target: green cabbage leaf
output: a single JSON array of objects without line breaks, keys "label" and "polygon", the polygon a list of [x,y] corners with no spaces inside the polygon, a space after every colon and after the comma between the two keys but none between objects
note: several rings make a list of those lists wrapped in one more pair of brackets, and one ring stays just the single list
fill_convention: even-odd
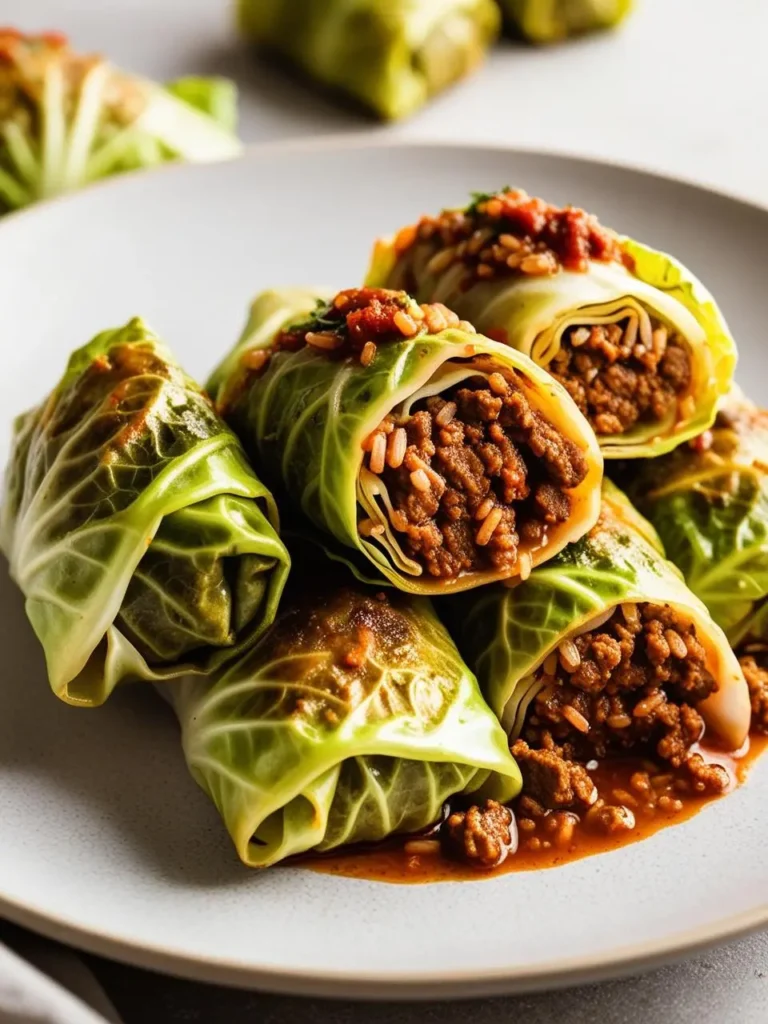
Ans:
[{"label": "green cabbage leaf", "polygon": [[628,474],[627,488],[640,508],[650,518],[662,538],[669,558],[679,567],[692,591],[705,603],[734,646],[750,640],[768,641],[768,470],[768,414],[740,397],[729,399],[709,436],[693,446],[683,446],[664,458],[644,464],[641,473]]},{"label": "green cabbage leaf", "polygon": [[0,543],[9,561],[11,574],[25,596],[27,614],[43,647],[51,685],[56,695],[73,704],[100,705],[122,679],[170,679],[186,672],[204,673],[253,642],[272,620],[291,562],[276,531],[277,515],[272,496],[253,473],[235,436],[222,422],[199,387],[183,373],[161,341],[138,319],[122,328],[105,332],[72,355],[62,380],[42,404],[17,419],[0,515]]},{"label": "green cabbage leaf", "polygon": [[161,689],[173,705],[181,724],[184,753],[192,774],[217,807],[243,862],[261,868],[293,855],[418,832],[437,824],[449,796],[475,793],[508,802],[520,791],[521,779],[505,735],[427,599],[389,591],[388,596],[354,582],[337,583],[331,562],[308,574],[306,560],[291,549],[298,567],[274,625],[243,658],[213,679],[191,678]]},{"label": "green cabbage leaf", "polygon": [[634,0],[500,0],[503,12],[513,30],[531,43],[546,44],[560,41],[571,36],[595,30],[615,27],[628,16],[634,5]]}]

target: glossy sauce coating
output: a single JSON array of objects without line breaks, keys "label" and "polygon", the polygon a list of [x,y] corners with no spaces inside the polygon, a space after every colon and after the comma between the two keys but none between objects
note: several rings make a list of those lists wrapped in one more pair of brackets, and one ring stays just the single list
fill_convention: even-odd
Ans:
[{"label": "glossy sauce coating", "polygon": [[[570,844],[560,849],[554,844],[534,850],[527,848],[525,838],[521,833],[519,850],[499,867],[490,871],[478,871],[464,864],[449,860],[439,853],[432,855],[414,855],[406,852],[404,840],[386,844],[374,849],[341,853],[300,860],[301,865],[325,874],[400,884],[490,879],[512,872],[538,870],[560,866],[592,855],[609,852],[650,837],[661,829],[687,820],[707,805],[724,797],[687,792],[678,795],[683,808],[676,810],[662,810],[658,806],[651,812],[644,811],[641,803],[634,807],[635,825],[633,829],[608,835],[588,830],[580,824],[575,828]],[[733,780],[733,787],[743,784],[751,767],[768,746],[768,737],[753,734],[744,750],[735,754],[700,748],[706,759],[717,762],[727,769]],[[620,789],[628,790],[631,776],[643,767],[643,761],[635,758],[616,758],[602,762],[590,773],[601,795]]]}]

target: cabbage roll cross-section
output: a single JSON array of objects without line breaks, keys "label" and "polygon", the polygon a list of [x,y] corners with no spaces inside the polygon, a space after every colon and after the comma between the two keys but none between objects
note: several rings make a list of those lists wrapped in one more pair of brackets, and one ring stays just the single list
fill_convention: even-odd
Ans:
[{"label": "cabbage roll cross-section", "polygon": [[185,756],[191,773],[217,805],[242,861],[252,867],[266,867],[292,855],[333,850],[346,845],[435,830],[443,818],[445,802],[457,796],[474,805],[491,800],[491,810],[506,820],[506,841],[488,839],[481,845],[489,868],[513,850],[512,815],[503,805],[520,790],[520,775],[503,732],[427,598],[362,586],[327,559],[311,570],[311,554],[291,548],[296,567],[274,625],[244,657],[213,679],[191,678],[163,689],[180,719]]},{"label": "cabbage roll cross-section", "polygon": [[424,217],[376,246],[367,282],[372,287],[405,288],[421,302],[442,302],[473,323],[479,331],[531,357],[563,385],[594,428],[606,458],[655,456],[670,450],[712,424],[719,399],[730,387],[736,363],[736,347],[715,301],[693,274],[671,257],[603,227],[594,216],[574,207],[560,207],[508,188],[498,193],[477,195],[469,207]]},{"label": "cabbage roll cross-section", "polygon": [[[239,435],[263,478],[322,530],[366,556],[387,579],[401,589],[436,595],[524,575],[587,531],[598,517],[602,461],[594,435],[565,390],[526,356],[482,336],[443,305],[419,305],[403,292],[351,288],[312,310],[295,290],[286,294],[283,328],[276,328],[275,292],[259,298],[244,336],[208,384],[221,413]],[[266,333],[257,323],[263,314],[272,326]]]}]

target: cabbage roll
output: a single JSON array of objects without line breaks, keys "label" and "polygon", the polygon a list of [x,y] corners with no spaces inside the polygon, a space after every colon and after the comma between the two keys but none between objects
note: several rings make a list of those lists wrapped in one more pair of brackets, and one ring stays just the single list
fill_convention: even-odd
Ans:
[{"label": "cabbage roll", "polygon": [[634,499],[657,528],[671,560],[679,567],[691,589],[698,595],[738,651],[752,692],[754,723],[764,731],[768,730],[768,599],[768,414],[736,391],[725,402],[712,429],[662,459],[644,463],[640,474],[627,474],[627,486]]},{"label": "cabbage roll", "polygon": [[514,588],[488,587],[468,601],[464,596],[451,599],[447,621],[468,664],[476,673],[487,700],[514,741],[512,751],[520,763],[526,793],[551,810],[572,801],[558,795],[558,782],[570,778],[584,787],[572,800],[589,806],[594,797],[583,766],[609,756],[631,756],[654,762],[663,771],[677,772],[696,791],[723,791],[731,785],[726,771],[703,758],[698,745],[703,738],[733,752],[744,744],[750,725],[750,696],[742,671],[724,633],[660,551],[652,527],[644,526],[621,492],[607,484],[601,519],[589,534]]},{"label": "cabbage roll", "polygon": [[121,680],[174,678],[185,673],[205,673],[254,642],[273,619],[291,561],[277,533],[277,511],[271,495],[252,470],[237,439],[216,414],[208,397],[184,374],[162,342],[138,319],[121,328],[104,332],[72,355],[62,379],[43,403],[17,418],[0,517],[0,544],[9,561],[11,575],[25,596],[27,614],[43,647],[52,690],[66,702],[90,706],[102,703]]},{"label": "cabbage roll", "polygon": [[180,719],[185,756],[192,775],[214,802],[244,864],[264,868],[294,854],[328,851],[346,844],[378,841],[394,835],[418,833],[440,823],[445,802],[460,793],[473,800],[510,801],[520,789],[520,776],[505,735],[427,599],[363,586],[328,562],[308,573],[307,559],[292,547],[296,568],[274,625],[243,658],[212,679],[192,678],[162,689]]},{"label": "cabbage roll", "polygon": [[640,509],[655,526],[665,546],[668,557],[679,567],[689,586],[706,605],[735,647],[748,638],[768,640],[768,441],[768,414],[741,396],[729,399],[719,413],[713,428],[662,459],[644,462],[639,472],[627,472],[626,488]]},{"label": "cabbage roll", "polygon": [[[295,316],[307,293],[286,292],[284,327],[277,329],[279,293],[271,292],[256,303],[243,338],[208,383],[220,413],[239,435],[264,480],[314,524],[348,548],[359,550],[395,587],[418,593],[441,594],[525,574],[590,529],[599,514],[602,461],[593,433],[564,389],[522,354],[483,337],[442,305],[419,305],[403,292],[352,288]],[[268,332],[259,327],[262,316],[270,323]]]},{"label": "cabbage roll", "polygon": [[483,60],[486,51],[499,32],[500,14],[493,0],[342,0],[238,0],[239,25],[246,38],[285,57],[306,74],[364,104],[382,118],[393,119],[409,115],[442,90],[469,73]]},{"label": "cabbage roll", "polygon": [[540,44],[557,42],[574,35],[615,26],[628,16],[633,6],[633,0],[500,0],[501,7],[513,30],[529,42]]},{"label": "cabbage roll", "polygon": [[187,78],[163,86],[121,71],[99,56],[78,54],[71,49],[65,36],[58,33],[28,35],[13,29],[0,29],[0,212],[15,209],[117,173],[152,166],[172,160],[209,161],[237,156],[242,149],[236,135],[236,92],[233,84],[225,79]]},{"label": "cabbage roll", "polygon": [[507,189],[495,194],[478,194],[469,207],[426,217],[376,245],[367,282],[372,287],[405,288],[420,302],[443,302],[485,334],[529,356],[565,387],[594,429],[606,458],[658,456],[695,436],[713,423],[718,401],[731,385],[736,361],[735,343],[713,298],[693,275],[672,257],[602,227],[594,216],[573,207],[560,208],[518,190]]}]

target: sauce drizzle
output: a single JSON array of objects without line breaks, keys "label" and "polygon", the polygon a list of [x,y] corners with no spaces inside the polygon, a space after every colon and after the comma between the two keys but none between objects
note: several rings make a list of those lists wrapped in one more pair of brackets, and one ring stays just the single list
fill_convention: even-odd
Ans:
[{"label": "sauce drizzle", "polygon": [[[663,810],[657,805],[653,811],[645,811],[641,802],[632,809],[636,821],[633,829],[607,835],[577,827],[567,847],[559,848],[554,844],[533,849],[527,848],[523,833],[518,851],[497,868],[489,871],[479,871],[465,864],[450,860],[440,854],[410,854],[404,849],[408,839],[399,839],[373,847],[302,858],[294,862],[317,872],[337,876],[398,884],[417,884],[468,880],[477,881],[515,872],[552,868],[590,856],[615,850],[650,837],[663,828],[680,823],[692,817],[707,805],[724,797],[692,792],[679,793],[682,810]],[[768,736],[754,734],[740,751],[728,753],[700,745],[697,749],[706,759],[725,767],[734,782],[731,789],[744,783],[751,768],[768,746]],[[602,761],[590,773],[601,795],[620,789],[627,790],[631,775],[642,768],[644,762],[635,758],[616,758]]]}]

